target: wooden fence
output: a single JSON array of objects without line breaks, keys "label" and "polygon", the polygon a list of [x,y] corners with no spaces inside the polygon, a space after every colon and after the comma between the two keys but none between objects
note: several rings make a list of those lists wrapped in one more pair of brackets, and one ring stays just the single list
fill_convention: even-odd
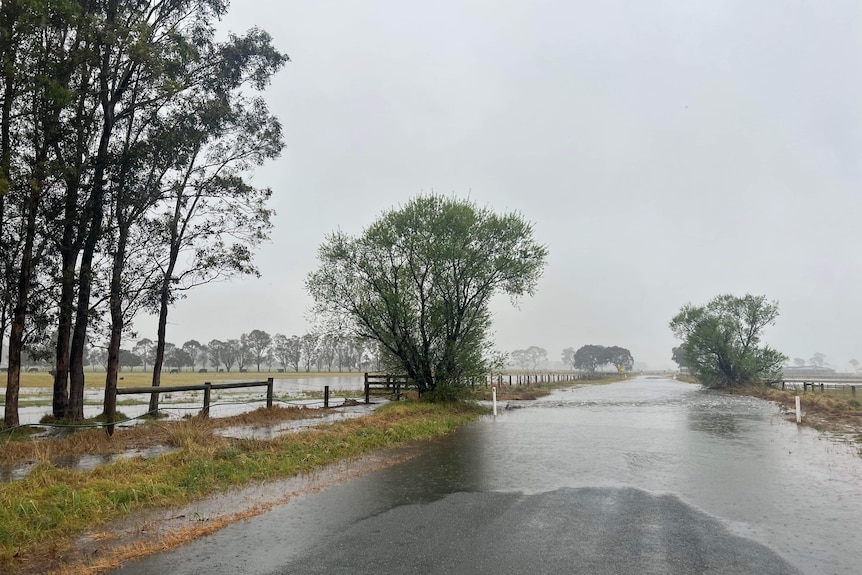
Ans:
[{"label": "wooden fence", "polygon": [[406,375],[379,374],[366,372],[364,375],[364,385],[365,403],[369,404],[372,390],[382,390],[387,394],[394,395],[398,400],[409,387],[417,387],[415,383]]},{"label": "wooden fence", "polygon": [[273,404],[273,377],[263,381],[255,381],[220,383],[206,382],[202,384],[181,385],[162,387],[136,387],[118,388],[114,390],[114,397],[107,404],[112,407],[107,410],[107,425],[106,429],[109,436],[113,433],[116,414],[116,395],[145,394],[157,394],[187,391],[204,391],[203,404],[200,414],[204,417],[208,417],[211,403],[211,391],[214,390],[259,387],[266,386],[266,408],[271,408]]},{"label": "wooden fence", "polygon": [[780,389],[802,390],[805,394],[809,389],[813,392],[818,390],[822,393],[827,391],[835,393],[843,393],[855,396],[857,389],[857,385],[862,385],[862,380],[851,380],[841,381],[835,380],[831,381],[825,380],[817,381],[803,380],[783,380],[776,384],[777,388],[780,384]]}]

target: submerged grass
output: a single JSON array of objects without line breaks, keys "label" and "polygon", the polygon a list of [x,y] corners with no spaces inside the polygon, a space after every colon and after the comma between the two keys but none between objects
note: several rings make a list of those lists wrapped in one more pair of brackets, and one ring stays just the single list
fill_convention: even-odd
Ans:
[{"label": "submerged grass", "polygon": [[[0,572],[13,572],[22,566],[22,559],[51,555],[67,548],[73,536],[140,509],[179,505],[250,482],[293,476],[318,469],[330,463],[413,440],[429,438],[446,433],[480,416],[485,410],[472,404],[433,404],[422,402],[399,402],[384,406],[369,416],[329,424],[270,440],[239,440],[222,437],[215,431],[226,423],[199,418],[167,424],[155,423],[145,429],[120,429],[110,441],[98,430],[80,432],[57,443],[38,441],[28,454],[38,463],[24,480],[0,485]],[[180,449],[154,458],[124,458],[88,472],[57,468],[49,462],[54,449],[100,452],[109,444],[133,445],[143,442],[166,444]],[[5,452],[14,442],[3,445],[4,458],[11,459]]]}]

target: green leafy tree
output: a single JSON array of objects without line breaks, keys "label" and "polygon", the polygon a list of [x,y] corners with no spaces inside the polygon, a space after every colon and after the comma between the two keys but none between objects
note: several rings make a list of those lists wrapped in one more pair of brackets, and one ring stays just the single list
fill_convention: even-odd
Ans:
[{"label": "green leafy tree", "polygon": [[573,364],[576,369],[580,369],[591,373],[595,372],[598,367],[607,363],[606,354],[606,347],[599,345],[584,345],[575,352],[573,356]]},{"label": "green leafy tree", "polygon": [[669,324],[674,334],[683,341],[685,362],[693,374],[704,384],[714,387],[732,387],[772,381],[780,378],[782,366],[787,359],[785,355],[761,343],[762,332],[766,326],[773,325],[779,314],[778,304],[767,300],[765,296],[755,296],[748,294],[743,297],[721,294],[703,306],[685,305]]},{"label": "green leafy tree", "polygon": [[119,359],[118,364],[121,371],[125,366],[133,370],[134,367],[141,366],[143,362],[143,358],[139,355],[131,351],[124,349],[119,349]]},{"label": "green leafy tree", "polygon": [[319,315],[335,315],[358,336],[380,342],[389,357],[418,385],[420,393],[433,392],[437,398],[454,397],[468,377],[486,372],[491,320],[489,305],[492,296],[499,293],[515,298],[533,292],[543,269],[548,249],[534,240],[532,226],[516,213],[499,215],[472,202],[432,194],[418,196],[399,208],[386,212],[357,238],[338,232],[330,235],[319,250],[320,267],[309,275],[306,287],[315,300]]},{"label": "green leafy tree", "polygon": [[611,364],[620,372],[626,372],[632,370],[634,362],[632,354],[628,349],[617,346],[612,346],[605,348],[604,356],[605,362]]}]

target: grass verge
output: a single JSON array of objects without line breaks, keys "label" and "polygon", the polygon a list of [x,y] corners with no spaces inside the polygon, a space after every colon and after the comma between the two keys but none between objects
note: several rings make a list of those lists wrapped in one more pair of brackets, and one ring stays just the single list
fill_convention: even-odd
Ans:
[{"label": "grass verge", "polygon": [[[35,441],[29,456],[35,457],[36,466],[24,480],[0,485],[0,572],[16,573],[28,564],[67,550],[74,536],[141,509],[182,505],[209,495],[257,481],[288,477],[317,470],[330,463],[416,440],[442,435],[480,416],[486,410],[471,404],[442,405],[419,402],[399,402],[384,406],[369,416],[330,424],[266,441],[229,439],[215,432],[223,424],[201,418],[149,425],[151,431],[132,429],[118,431],[113,439],[124,445],[155,441],[175,447],[176,451],[149,459],[139,457],[123,458],[88,472],[58,468],[50,463],[50,450],[72,446],[43,440]],[[96,430],[77,434],[68,440],[92,452],[96,436],[105,434]],[[12,443],[3,446],[4,458],[13,459],[6,452]]]},{"label": "grass verge", "polygon": [[782,390],[764,386],[743,389],[742,393],[778,403],[789,413],[795,414],[795,398],[798,394],[801,398],[803,418],[802,423],[823,431],[854,434],[862,436],[862,403],[855,397],[835,392],[810,392],[802,394],[796,391]]}]

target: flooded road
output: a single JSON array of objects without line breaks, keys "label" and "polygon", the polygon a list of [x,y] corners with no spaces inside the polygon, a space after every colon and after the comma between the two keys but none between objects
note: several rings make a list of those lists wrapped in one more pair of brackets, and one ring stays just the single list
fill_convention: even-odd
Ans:
[{"label": "flooded road", "polygon": [[850,574],[862,572],[862,461],[853,447],[832,442],[783,420],[776,406],[753,398],[721,396],[692,385],[664,379],[639,378],[625,382],[566,390],[471,425],[435,443],[412,460],[297,499],[262,516],[234,525],[180,549],[126,566],[116,574],[195,573],[512,573],[748,573]]}]

